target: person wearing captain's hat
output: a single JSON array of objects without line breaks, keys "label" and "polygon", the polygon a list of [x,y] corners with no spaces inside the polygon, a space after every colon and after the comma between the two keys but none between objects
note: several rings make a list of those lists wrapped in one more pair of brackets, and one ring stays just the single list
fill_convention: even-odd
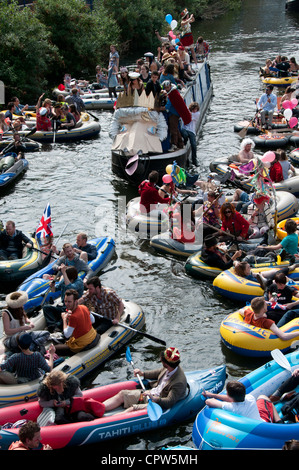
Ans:
[{"label": "person wearing captain's hat", "polygon": [[160,358],[163,367],[149,371],[142,371],[138,369],[134,369],[134,376],[138,375],[148,380],[152,380],[149,385],[150,389],[143,392],[139,389],[131,390],[123,390],[112,397],[103,402],[105,406],[106,411],[112,410],[122,405],[128,411],[135,411],[147,407],[147,398],[158,404],[164,409],[170,408],[178,401],[185,397],[187,388],[187,382],[185,374],[180,365],[181,359],[181,355],[176,347],[168,347],[161,353]]}]

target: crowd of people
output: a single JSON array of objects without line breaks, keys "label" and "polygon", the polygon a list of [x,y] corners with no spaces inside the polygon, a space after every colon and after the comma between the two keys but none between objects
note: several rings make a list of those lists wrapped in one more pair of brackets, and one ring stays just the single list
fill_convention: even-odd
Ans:
[{"label": "crowd of people", "polygon": [[293,75],[297,75],[299,70],[299,66],[296,61],[295,57],[290,57],[289,59],[283,55],[277,55],[274,60],[268,58],[265,62],[265,66],[260,68],[260,74],[265,77],[284,77]]}]

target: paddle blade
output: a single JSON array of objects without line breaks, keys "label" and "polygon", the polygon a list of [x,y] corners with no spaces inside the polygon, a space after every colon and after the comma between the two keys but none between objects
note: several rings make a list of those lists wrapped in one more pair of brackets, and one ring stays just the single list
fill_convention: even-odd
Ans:
[{"label": "paddle blade", "polygon": [[129,345],[126,350],[126,358],[127,362],[131,363],[132,361],[131,353],[130,350]]},{"label": "paddle blade", "polygon": [[242,140],[247,134],[248,129],[249,125],[248,127],[244,127],[238,134]]},{"label": "paddle blade", "polygon": [[271,355],[275,362],[281,366],[283,368],[287,370],[291,373],[292,373],[292,370],[290,365],[287,359],[283,353],[278,349],[274,349],[276,350],[271,351]]},{"label": "paddle blade", "polygon": [[148,404],[147,409],[148,415],[151,421],[157,421],[161,416],[163,412],[161,406],[156,403],[152,402],[149,398],[148,400]]}]

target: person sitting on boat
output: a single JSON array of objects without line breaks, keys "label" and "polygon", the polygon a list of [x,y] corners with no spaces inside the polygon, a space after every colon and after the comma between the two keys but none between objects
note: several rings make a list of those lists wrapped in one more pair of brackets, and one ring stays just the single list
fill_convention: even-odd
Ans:
[{"label": "person sitting on boat", "polygon": [[61,107],[62,113],[62,118],[60,128],[65,128],[69,130],[74,129],[76,126],[76,120],[74,116],[69,110],[69,109],[68,105],[64,105]]},{"label": "person sitting on boat", "polygon": [[269,175],[273,183],[278,183],[284,180],[283,174],[283,171],[282,166],[280,163],[280,156],[278,152],[274,152],[275,154],[275,159],[271,162],[269,171]]},{"label": "person sitting on boat", "polygon": [[21,231],[16,229],[14,221],[8,220],[6,224],[5,230],[0,231],[0,260],[14,260],[22,258],[22,253],[25,243],[25,246],[31,249],[33,248],[33,242]]},{"label": "person sitting on boat", "polygon": [[238,250],[230,257],[227,252],[226,245],[222,243],[218,243],[216,237],[212,235],[208,235],[210,236],[205,237],[201,253],[201,257],[204,262],[209,266],[213,267],[218,268],[224,271],[232,267],[234,261],[242,256],[242,251]]},{"label": "person sitting on boat", "polygon": [[290,65],[290,64],[286,56],[284,56],[282,57],[280,62],[276,64],[276,68],[278,69],[278,77],[287,77],[291,74],[289,73]]},{"label": "person sitting on boat", "polygon": [[174,221],[174,225],[172,233],[171,238],[182,243],[195,243],[195,217],[191,202],[185,200],[179,204],[179,210],[175,210],[172,217],[177,220],[178,225],[177,227]]},{"label": "person sitting on boat", "polygon": [[54,274],[61,270],[61,265],[70,266],[74,266],[78,272],[83,271],[86,273],[86,278],[93,276],[93,272],[89,266],[85,261],[81,259],[79,254],[75,252],[73,246],[69,243],[65,243],[63,246],[61,255],[58,259],[53,266]]},{"label": "person sitting on boat", "polygon": [[31,421],[26,421],[20,428],[18,432],[19,441],[16,441],[11,444],[8,449],[9,451],[20,450],[53,450],[49,444],[42,444],[41,441],[40,427],[37,422]]},{"label": "person sitting on boat", "polygon": [[207,41],[204,40],[202,36],[199,36],[196,42],[195,47],[195,53],[202,58],[207,58],[210,52],[210,46]]},{"label": "person sitting on boat", "polygon": [[280,112],[283,112],[284,110],[283,106],[282,108],[282,103],[285,101],[290,101],[292,98],[293,93],[295,92],[295,88],[291,87],[293,86],[288,86],[285,91],[284,95],[281,97],[280,104]]},{"label": "person sitting on boat", "polygon": [[69,109],[70,113],[74,116],[76,123],[76,124],[80,121],[81,117],[81,116],[80,112],[79,112],[74,104],[70,104],[69,107]]},{"label": "person sitting on boat", "polygon": [[[272,319],[280,327],[292,319],[299,316],[299,295],[297,289],[291,285],[288,285],[289,280],[286,275],[286,274],[280,271],[275,274],[273,282],[266,289],[264,297],[268,302],[269,307],[268,310],[268,318]],[[294,296],[298,300],[293,300]]]},{"label": "person sitting on boat", "polygon": [[273,85],[269,84],[271,85],[267,85],[265,93],[263,93],[259,100],[257,104],[257,109],[259,110],[261,118],[261,122],[262,128],[272,129],[272,123],[274,111],[277,105],[277,96],[273,92]]},{"label": "person sitting on boat", "polygon": [[203,396],[207,398],[205,402],[206,405],[213,408],[218,408],[237,414],[237,415],[261,421],[272,422],[281,422],[280,417],[275,407],[271,401],[270,398],[265,395],[259,395],[257,399],[251,394],[246,394],[246,389],[244,383],[237,381],[229,381],[226,385],[226,394],[217,394],[203,390]]},{"label": "person sitting on boat", "polygon": [[240,315],[244,318],[245,323],[252,325],[258,328],[261,328],[269,330],[275,335],[279,338],[284,341],[288,341],[299,336],[297,331],[288,332],[284,332],[275,324],[274,320],[268,318],[268,314],[269,315],[267,302],[266,302],[264,297],[256,297],[251,300],[250,307],[245,307],[239,310]]},{"label": "person sitting on boat", "polygon": [[267,60],[266,58],[265,66],[262,68],[260,68],[260,75],[266,77],[270,77],[275,75],[271,69],[269,68],[272,67],[272,60],[268,58]]},{"label": "person sitting on boat", "polygon": [[28,104],[24,105],[21,105],[20,102],[19,98],[15,96],[16,97],[11,98],[11,102],[14,103],[15,108],[14,109],[14,114],[20,116],[25,116],[25,112],[28,108]]},{"label": "person sitting on boat", "polygon": [[238,261],[238,260],[234,262],[234,271],[236,275],[254,282],[258,282],[263,290],[266,291],[267,287],[271,284],[275,277],[277,273],[282,273],[286,275],[286,276],[297,267],[295,264],[293,265],[283,267],[279,269],[275,268],[264,271],[257,273],[252,272],[252,266],[247,262],[245,257],[242,261]]},{"label": "person sitting on boat", "polygon": [[24,309],[24,305],[28,302],[28,296],[26,292],[20,291],[10,293],[6,297],[6,306],[2,311],[3,332],[4,332],[3,342],[5,349],[6,357],[19,352],[18,338],[21,333],[30,331],[32,338],[38,342],[45,343],[49,338],[46,332],[41,332],[36,330],[32,331],[34,328],[34,323],[28,318]]},{"label": "person sitting on boat", "polygon": [[289,60],[289,66],[290,64],[289,71],[292,75],[297,75],[297,74],[299,70],[299,65],[296,61],[295,57],[291,57]]},{"label": "person sitting on boat", "polygon": [[250,232],[249,239],[259,238],[262,237],[266,237],[267,232],[269,231],[271,226],[273,229],[273,217],[269,205],[270,197],[266,195],[260,194],[255,194],[253,199],[253,203],[249,204],[247,208],[247,218],[250,225]]},{"label": "person sitting on boat", "polygon": [[144,180],[138,187],[138,191],[140,195],[140,209],[141,213],[152,213],[157,210],[157,204],[160,203],[168,204],[170,202],[170,198],[162,198],[159,194],[159,190],[156,186],[159,180],[159,173],[154,170],[149,174],[148,180]]},{"label": "person sitting on boat", "polygon": [[232,235],[238,240],[241,241],[249,237],[249,230],[250,226],[249,223],[240,213],[236,211],[234,206],[231,202],[227,202],[222,205],[220,211],[220,215],[222,223],[221,229],[224,233],[227,232]]},{"label": "person sitting on boat", "polygon": [[98,344],[100,337],[92,325],[95,321],[94,317],[85,305],[78,305],[79,293],[74,289],[66,289],[64,300],[66,311],[62,312],[61,314],[63,325],[63,334],[66,339],[66,343],[60,343],[56,345],[57,355],[73,355],[81,351],[90,349],[94,347]]},{"label": "person sitting on boat", "polygon": [[2,134],[7,132],[10,128],[10,126],[8,122],[7,122],[5,117],[5,113],[1,112],[0,113],[0,136],[2,139]]},{"label": "person sitting on boat", "polygon": [[88,243],[88,238],[86,234],[82,232],[77,235],[76,240],[76,244],[73,245],[74,251],[79,254],[81,259],[87,263],[88,262],[94,260],[97,256],[97,250],[96,246],[90,243]]},{"label": "person sitting on boat", "polygon": [[270,395],[270,399],[274,404],[282,399],[284,400],[288,399],[293,398],[297,396],[296,389],[299,384],[299,368],[295,368],[292,372],[291,376],[284,380],[280,386],[274,391],[272,395]]},{"label": "person sitting on boat", "polygon": [[44,108],[46,108],[46,114],[45,114],[47,118],[52,119],[54,113],[54,109],[52,105],[52,101],[48,98],[44,99],[44,101],[42,101],[43,96],[44,98],[45,93],[43,93],[38,99],[36,106],[37,113],[39,111],[41,107]]},{"label": "person sitting on boat", "polygon": [[54,370],[48,374],[39,386],[37,392],[38,400],[40,407],[44,409],[37,419],[37,423],[43,426],[58,424],[56,425],[71,423],[71,422],[88,421],[93,420],[94,416],[83,411],[78,412],[74,415],[70,413],[73,399],[84,397],[83,396],[80,381],[77,377],[71,374],[67,375],[62,370]]},{"label": "person sitting on boat", "polygon": [[148,380],[155,380],[150,383],[150,389],[143,392],[139,389],[131,390],[123,390],[103,402],[106,412],[123,405],[127,412],[142,409],[147,407],[147,398],[151,399],[151,401],[158,404],[164,409],[168,409],[174,406],[180,400],[185,397],[187,388],[187,382],[185,374],[180,365],[181,357],[177,348],[173,347],[169,347],[160,353],[160,359],[163,367],[161,368],[149,371],[142,371],[139,369],[134,369],[134,376],[138,375]]},{"label": "person sitting on boat", "polygon": [[53,367],[55,348],[53,344],[50,345],[49,350],[49,355],[50,359],[47,361],[39,351],[32,351],[30,348],[33,342],[33,339],[31,335],[27,333],[21,333],[18,338],[18,344],[20,352],[14,354],[8,358],[5,362],[0,364],[0,384],[11,384],[24,383],[41,378],[41,371],[50,372]]},{"label": "person sitting on boat", "polygon": [[195,216],[201,213],[202,217],[197,223],[196,230],[202,230],[203,239],[209,235],[215,234],[215,230],[217,233],[221,227],[220,210],[221,205],[219,201],[222,196],[222,193],[217,191],[208,191],[207,195],[207,199],[202,206],[195,210]]},{"label": "person sitting on boat", "polygon": [[65,309],[64,299],[66,290],[73,289],[77,291],[79,295],[79,299],[83,295],[84,291],[84,285],[82,279],[78,277],[78,272],[76,268],[72,266],[61,265],[62,278],[58,284],[56,288],[55,281],[51,279],[50,284],[51,292],[61,291],[61,303],[53,305],[51,304],[45,304],[43,307],[43,311],[47,326],[46,329],[51,333],[62,330],[62,321],[61,314]]},{"label": "person sitting on boat", "polygon": [[240,150],[238,154],[238,160],[237,165],[239,162],[243,164],[247,163],[255,158],[255,156],[253,150],[255,146],[255,143],[250,138],[247,138],[243,139],[240,145]]},{"label": "person sitting on boat", "polygon": [[144,85],[145,88],[146,86],[146,85],[150,79],[151,78],[151,74],[149,70],[149,67],[145,64],[143,64],[140,68],[140,77]]},{"label": "person sitting on boat", "polygon": [[184,140],[184,144],[186,145],[187,141],[190,140],[191,150],[192,164],[196,166],[198,165],[197,158],[197,144],[196,133],[197,123],[200,117],[200,110],[198,102],[192,102],[189,106],[190,111],[192,119],[189,124],[183,124],[181,129],[181,133]]},{"label": "person sitting on boat", "polygon": [[115,291],[110,288],[102,286],[100,279],[96,275],[87,281],[87,287],[88,291],[79,299],[79,305],[85,305],[90,311],[100,315],[103,317],[100,321],[96,321],[97,326],[97,330],[101,335],[113,325],[117,325],[119,322],[124,311],[124,305],[122,299],[117,295]]},{"label": "person sitting on boat", "polygon": [[280,250],[279,255],[281,258],[281,260],[288,259],[293,263],[295,260],[295,256],[298,252],[298,242],[297,225],[294,219],[287,219],[286,223],[284,228],[287,234],[287,236],[282,239],[279,244],[273,245],[265,245],[267,246],[261,245],[257,247],[266,251],[274,251]]},{"label": "person sitting on boat", "polygon": [[84,102],[80,96],[77,88],[72,88],[71,93],[71,95],[67,96],[65,99],[65,101],[69,104],[74,104],[79,112],[81,113],[85,111],[85,106]]},{"label": "person sitting on boat", "polygon": [[290,170],[293,174],[293,176],[296,176],[296,171],[293,165],[289,162],[286,152],[282,149],[277,149],[276,153],[279,155],[279,162],[282,168],[283,174],[283,180],[287,180],[289,177]]},{"label": "person sitting on boat", "polygon": [[45,132],[51,131],[53,130],[52,126],[52,122],[47,116],[47,109],[44,107],[42,107],[38,109],[36,113],[36,130],[39,131],[47,131]]},{"label": "person sitting on boat", "polygon": [[21,152],[25,153],[27,150],[26,146],[21,142],[21,138],[19,133],[17,132],[15,132],[13,136],[13,141],[4,149],[4,152],[3,151],[0,152],[0,155],[4,155],[3,154],[5,151],[5,153],[10,152],[17,154],[18,156],[19,152]]}]

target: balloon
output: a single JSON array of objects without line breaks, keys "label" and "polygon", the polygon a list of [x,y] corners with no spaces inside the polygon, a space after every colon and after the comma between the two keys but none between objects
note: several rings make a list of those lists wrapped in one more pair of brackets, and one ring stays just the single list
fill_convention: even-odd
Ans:
[{"label": "balloon", "polygon": [[171,174],[172,170],[172,165],[170,164],[168,165],[167,165],[166,169],[166,173],[169,174]]},{"label": "balloon", "polygon": [[177,44],[181,41],[177,38],[175,40],[176,45]]},{"label": "balloon", "polygon": [[295,127],[298,123],[298,119],[296,117],[292,117],[289,121],[289,125],[291,129],[292,128]]},{"label": "balloon", "polygon": [[170,24],[171,23],[173,18],[172,17],[170,14],[167,14],[165,17],[166,22]]},{"label": "balloon", "polygon": [[298,100],[295,98],[294,97],[291,101],[291,102],[294,108],[295,107],[298,105]]},{"label": "balloon", "polygon": [[262,157],[261,159],[263,163],[267,162],[271,162],[274,161],[275,157],[275,153],[271,151],[267,151]]},{"label": "balloon", "polygon": [[292,104],[291,101],[287,100],[286,100],[282,102],[282,107],[285,109],[290,109],[292,108]]},{"label": "balloon", "polygon": [[171,38],[173,39],[177,38],[176,37],[173,32],[174,31],[169,31],[169,33],[168,33]]},{"label": "balloon", "polygon": [[174,47],[175,45],[176,44],[174,38],[171,42],[171,43]]},{"label": "balloon", "polygon": [[288,108],[289,109],[285,109],[284,113],[283,113],[286,120],[289,120],[292,116],[292,110]]},{"label": "balloon", "polygon": [[173,31],[177,26],[177,24],[178,24],[176,20],[172,20],[170,24],[170,25]]}]

